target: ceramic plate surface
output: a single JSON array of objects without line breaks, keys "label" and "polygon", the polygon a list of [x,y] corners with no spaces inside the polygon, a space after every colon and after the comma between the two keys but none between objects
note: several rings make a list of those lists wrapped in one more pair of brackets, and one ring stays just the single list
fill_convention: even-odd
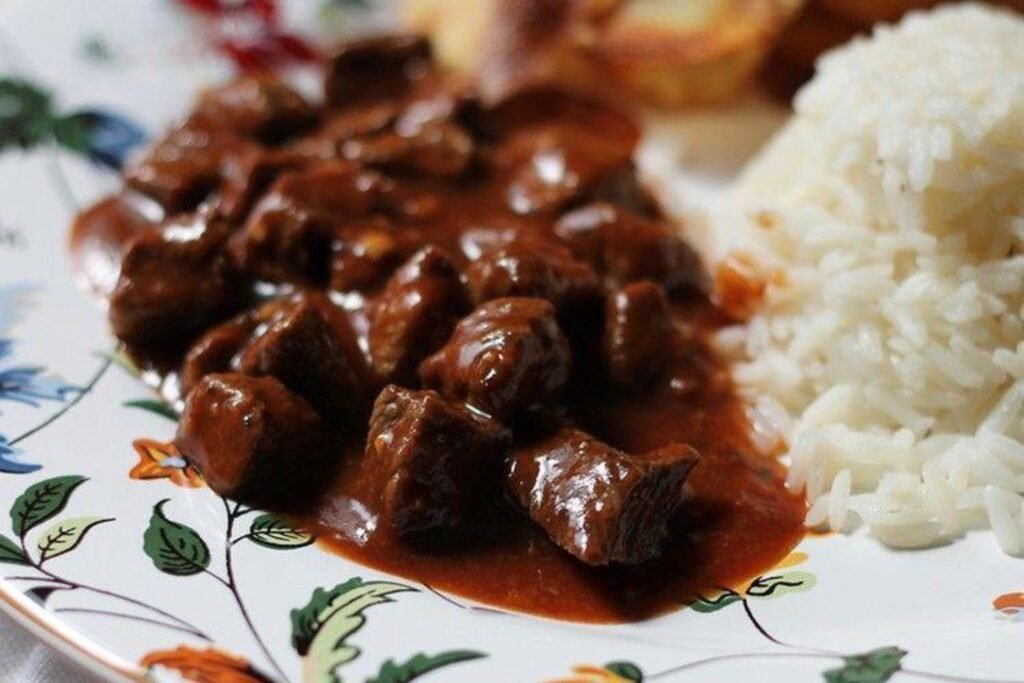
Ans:
[{"label": "ceramic plate surface", "polygon": [[[972,534],[950,546],[915,552],[889,552],[865,536],[810,536],[778,567],[744,585],[643,624],[583,626],[488,610],[409,580],[382,574],[325,552],[307,535],[272,516],[240,507],[209,491],[169,444],[176,424],[114,355],[104,315],[71,281],[66,246],[68,226],[76,209],[116,187],[119,162],[186,109],[196,88],[227,78],[240,64],[267,63],[301,71],[319,40],[381,19],[371,0],[217,2],[210,0],[32,0],[10,5],[0,19],[0,506],[11,514],[0,518],[0,595],[3,605],[52,643],[110,676],[182,678],[206,681],[525,681],[761,681],[1012,680],[1024,678],[1024,575],[1020,561],[1004,556],[987,533]],[[726,179],[738,162],[736,145],[768,115],[690,114],[676,128],[691,143],[671,152],[656,145],[648,156],[663,165],[681,159],[702,172],[682,179],[673,188],[697,198]]]}]

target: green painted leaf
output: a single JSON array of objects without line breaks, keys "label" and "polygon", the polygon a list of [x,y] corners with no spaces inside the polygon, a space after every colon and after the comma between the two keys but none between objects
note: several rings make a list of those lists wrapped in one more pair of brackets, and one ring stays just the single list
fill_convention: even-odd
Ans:
[{"label": "green painted leaf", "polygon": [[618,676],[634,683],[641,683],[644,679],[642,670],[636,664],[626,661],[615,661],[604,665],[604,668]]},{"label": "green painted leaf", "polygon": [[122,406],[140,409],[146,411],[159,415],[175,422],[179,422],[180,416],[177,411],[170,406],[158,400],[146,399],[138,399],[124,402]]},{"label": "green painted leaf", "polygon": [[689,604],[690,608],[701,613],[710,613],[718,611],[732,604],[741,600],[741,596],[734,591],[728,590],[710,598],[704,596],[700,596],[695,600]]},{"label": "green painted leaf", "polygon": [[71,115],[57,117],[52,120],[52,133],[57,142],[66,149],[80,153],[87,152],[89,148],[90,136],[89,129],[85,126],[80,118]]},{"label": "green painted leaf", "polygon": [[113,518],[88,517],[78,517],[55,522],[44,532],[42,537],[37,541],[37,548],[40,552],[40,563],[44,562],[74,550],[82,541],[86,533],[96,526],[103,523],[113,521]]},{"label": "green painted leaf", "polygon": [[29,530],[50,519],[63,510],[74,490],[87,480],[83,476],[69,475],[47,479],[36,483],[26,489],[24,493],[15,500],[10,512],[14,533],[22,539]]},{"label": "green painted leaf", "polygon": [[53,102],[49,93],[26,80],[11,78],[0,78],[0,151],[10,147],[29,149],[41,143],[51,135],[54,123]]},{"label": "green painted leaf", "polygon": [[261,514],[253,520],[248,536],[253,542],[266,547],[277,549],[289,549],[307,546],[314,542],[316,536],[296,528],[276,515],[270,514]]},{"label": "green painted leaf", "polygon": [[292,611],[292,644],[297,653],[303,657],[303,682],[308,683],[339,683],[340,679],[334,673],[338,667],[355,659],[360,653],[358,648],[347,643],[347,639],[364,625],[366,619],[362,614],[368,607],[393,601],[387,595],[416,589],[401,584],[379,581],[366,582],[357,577],[345,582],[328,591],[318,588],[314,591],[308,604]]},{"label": "green painted leaf", "polygon": [[5,563],[25,565],[29,565],[30,563],[23,553],[18,544],[0,533],[0,563]]},{"label": "green painted leaf", "polygon": [[207,544],[195,530],[185,525],[169,520],[163,512],[163,507],[169,500],[165,499],[154,506],[149,526],[144,534],[144,550],[159,570],[170,575],[181,576],[190,576],[204,571],[210,565],[210,553]]},{"label": "green painted leaf", "polygon": [[404,663],[397,663],[391,659],[384,662],[375,677],[367,679],[366,683],[407,683],[426,674],[441,668],[458,663],[486,657],[484,653],[467,650],[454,650],[432,655],[417,653]]},{"label": "green painted leaf", "polygon": [[127,372],[132,376],[137,378],[141,376],[141,371],[127,353],[119,348],[113,351],[100,351],[94,352],[94,355],[107,359]]},{"label": "green painted leaf", "polygon": [[746,589],[746,596],[750,598],[763,599],[771,599],[794,593],[806,592],[816,585],[816,577],[811,573],[804,571],[791,571],[780,574],[760,576]]},{"label": "green painted leaf", "polygon": [[901,669],[901,661],[908,652],[897,647],[882,647],[863,654],[848,656],[844,657],[844,663],[842,667],[825,671],[824,678],[828,683],[883,683],[891,678],[895,673]]}]

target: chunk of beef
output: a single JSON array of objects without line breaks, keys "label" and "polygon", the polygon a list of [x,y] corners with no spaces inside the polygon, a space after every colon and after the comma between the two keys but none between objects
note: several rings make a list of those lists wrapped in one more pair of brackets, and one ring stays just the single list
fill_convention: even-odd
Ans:
[{"label": "chunk of beef", "polygon": [[641,456],[630,456],[577,429],[564,428],[513,452],[507,480],[511,495],[560,547],[587,564],[604,565],[612,563],[636,564],[659,555],[670,517],[682,500],[681,484],[699,458],[695,450],[686,445],[672,445]]},{"label": "chunk of beef", "polygon": [[239,266],[257,278],[273,282],[287,282],[318,285],[328,281],[332,234],[339,223],[360,218],[369,213],[372,201],[359,168],[343,162],[327,162],[302,170],[285,173],[276,180],[268,193],[256,205],[242,231],[232,241],[231,252]]},{"label": "chunk of beef", "polygon": [[392,276],[384,290],[369,308],[369,345],[373,368],[380,381],[386,383],[410,384],[415,381],[416,368],[420,361],[439,347],[449,336],[457,320],[470,307],[458,272],[447,255],[437,247],[428,246],[418,252]]},{"label": "chunk of beef", "polygon": [[279,148],[269,149],[255,143],[241,143],[222,155],[219,168],[220,183],[216,194],[211,201],[217,211],[235,225],[243,222],[258,199],[282,172],[298,170],[319,160],[315,154],[299,148]]},{"label": "chunk of beef", "polygon": [[341,153],[346,158],[391,172],[426,176],[447,177],[460,175],[468,168],[472,160],[474,147],[472,138],[458,126],[445,120],[431,120],[423,121],[411,117],[401,119],[394,130],[388,130],[371,136],[350,138],[341,146]]},{"label": "chunk of beef", "polygon": [[316,119],[315,109],[294,89],[279,78],[268,74],[245,76],[223,86],[207,90],[200,95],[194,113],[195,118],[223,127],[243,136],[253,137],[269,143],[277,143],[301,132],[308,128]]},{"label": "chunk of beef", "polygon": [[385,36],[353,41],[346,44],[333,58],[329,64],[325,84],[326,101],[330,106],[339,107],[357,106],[402,97],[410,90],[411,86],[425,76],[431,66],[431,49],[428,41],[420,36]]},{"label": "chunk of beef", "polygon": [[213,324],[233,314],[247,302],[250,290],[245,278],[233,267],[223,250],[230,228],[220,219],[206,215],[179,217],[156,229],[140,232],[126,244],[118,280],[110,299],[109,317],[115,335],[135,350],[151,356],[168,357],[183,352],[196,336]]},{"label": "chunk of beef", "polygon": [[633,148],[632,140],[611,136],[598,129],[566,123],[542,125],[516,132],[500,145],[496,153],[496,165],[511,177],[507,190],[507,201],[510,208],[517,213],[524,214],[553,211],[585,198],[604,181],[630,167]]},{"label": "chunk of beef", "polygon": [[305,400],[289,391],[280,381],[271,377],[252,378],[236,374],[215,374],[207,376],[189,393],[176,438],[176,446],[203,475],[207,483],[216,493],[254,506],[288,510],[310,506],[332,479],[336,465],[336,452],[324,421]]},{"label": "chunk of beef", "polygon": [[76,217],[71,236],[71,259],[76,277],[81,278],[93,292],[108,298],[116,285],[121,266],[124,244],[141,232],[154,229],[155,223],[139,204],[146,203],[133,201],[130,193],[122,193],[103,198],[85,209]]},{"label": "chunk of beef", "polygon": [[396,231],[386,219],[378,218],[370,227],[348,230],[333,242],[330,285],[332,290],[343,292],[372,290],[383,284],[399,265],[422,247],[424,241],[418,231],[406,227]]},{"label": "chunk of beef", "polygon": [[412,391],[391,385],[382,390],[374,406],[366,446],[366,464],[375,480],[381,483],[381,510],[386,521],[402,534],[470,525],[487,500],[493,500],[497,493],[504,456],[511,443],[510,433],[498,423],[457,404],[447,402],[434,391]]},{"label": "chunk of beef", "polygon": [[640,281],[628,285],[610,295],[606,304],[604,350],[609,373],[613,380],[625,386],[641,387],[657,378],[663,371],[671,354],[673,334],[671,311],[663,287],[650,281]]},{"label": "chunk of beef", "polygon": [[555,233],[566,242],[577,256],[593,265],[603,277],[607,286],[613,288],[642,279],[654,280],[671,292],[686,287],[703,288],[706,278],[696,252],[670,230],[664,223],[642,217],[610,204],[601,202],[582,207],[563,216],[555,226]]},{"label": "chunk of beef", "polygon": [[500,419],[548,405],[558,396],[568,381],[571,368],[571,353],[569,344],[555,319],[555,310],[551,302],[530,298],[504,298],[487,302],[461,321],[445,346],[421,365],[420,375],[425,385],[438,390],[448,398],[465,401],[477,408]]},{"label": "chunk of beef", "polygon": [[256,311],[247,311],[210,329],[193,344],[186,355],[179,374],[179,385],[182,396],[186,396],[206,375],[233,371],[233,361],[239,352],[250,340],[259,323],[259,317]]},{"label": "chunk of beef", "polygon": [[474,302],[478,304],[501,297],[531,297],[549,300],[558,308],[570,307],[587,302],[599,300],[600,292],[597,275],[589,265],[576,259],[568,249],[550,240],[530,239],[519,239],[485,252],[469,264],[466,271],[469,289]]},{"label": "chunk of beef", "polygon": [[[365,415],[369,398],[367,394],[365,360],[355,347],[355,333],[348,324],[343,313],[339,310],[333,324],[325,318],[324,304],[316,305],[307,296],[291,301],[259,328],[253,337],[240,352],[234,364],[238,371],[251,376],[269,375],[278,379],[289,389],[305,399],[329,422],[351,425],[358,424]],[[350,342],[346,345],[339,340],[339,327]]]},{"label": "chunk of beef", "polygon": [[247,144],[226,130],[202,125],[193,120],[171,130],[143,156],[129,163],[123,174],[128,186],[155,200],[170,214],[193,209],[217,187],[219,180],[220,164],[225,155]]}]

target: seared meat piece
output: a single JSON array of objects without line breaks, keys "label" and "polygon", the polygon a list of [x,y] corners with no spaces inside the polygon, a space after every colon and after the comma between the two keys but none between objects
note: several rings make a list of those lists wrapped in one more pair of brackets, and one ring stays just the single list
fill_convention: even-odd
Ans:
[{"label": "seared meat piece", "polygon": [[386,521],[402,534],[468,525],[479,512],[481,505],[498,494],[501,470],[505,454],[511,443],[511,434],[497,422],[474,412],[461,405],[447,402],[434,391],[412,391],[391,385],[384,389],[375,402],[366,445],[366,465],[382,488],[380,508]]},{"label": "seared meat piece", "polygon": [[399,265],[410,257],[422,246],[424,241],[417,231],[407,228],[395,230],[387,219],[376,217],[371,227],[347,230],[344,235],[335,240],[332,249],[330,289],[341,292],[372,290],[383,284]]},{"label": "seared meat piece", "polygon": [[226,85],[205,91],[199,97],[194,114],[195,118],[225,128],[243,136],[254,137],[269,143],[277,143],[306,129],[316,120],[316,113],[313,107],[295,90],[276,76],[264,74],[255,76],[244,76]]},{"label": "seared meat piece", "polygon": [[202,214],[194,216],[182,216],[155,229],[142,231],[126,243],[118,280],[110,299],[109,317],[115,335],[130,346],[147,354],[166,358],[180,353],[206,328],[236,312],[247,302],[250,291],[247,281],[232,265],[223,250],[230,229],[220,219]]},{"label": "seared meat piece", "polygon": [[74,270],[78,276],[84,276],[84,280],[94,293],[109,297],[116,285],[123,254],[123,245],[135,235],[154,228],[155,224],[128,194],[116,194],[100,200],[85,209],[76,217],[71,236],[71,257]]},{"label": "seared meat piece", "polygon": [[335,107],[357,106],[389,99],[399,98],[406,94],[413,83],[425,76],[431,65],[431,49],[428,41],[421,36],[385,36],[353,41],[346,44],[339,53],[334,56],[329,65],[325,85],[325,94],[328,105]]},{"label": "seared meat piece", "polygon": [[673,331],[670,308],[663,287],[649,281],[640,281],[628,285],[609,296],[606,306],[604,346],[606,361],[612,379],[622,385],[640,387],[657,378],[665,367],[671,354]]},{"label": "seared meat piece", "polygon": [[[355,334],[340,309],[330,323],[325,317],[324,306],[333,306],[329,301],[317,305],[310,300],[311,295],[291,301],[260,327],[254,337],[240,352],[234,365],[238,371],[251,376],[269,375],[278,379],[290,390],[303,397],[331,424],[356,425],[365,415],[368,405],[365,360],[356,347]],[[348,351],[338,338],[339,332],[349,340]]]},{"label": "seared meat piece", "polygon": [[573,201],[585,198],[605,180],[630,167],[633,148],[632,138],[619,138],[608,135],[603,131],[566,123],[562,125],[553,124],[529,128],[515,133],[500,145],[496,153],[496,164],[510,174],[511,181],[507,189],[506,201],[512,210],[522,215],[557,210]]},{"label": "seared meat piece", "polygon": [[589,565],[606,565],[612,563],[634,564],[656,557],[666,535],[669,518],[682,500],[681,484],[698,459],[698,453],[688,446],[677,444],[640,456],[630,456],[577,429],[564,428],[527,446],[516,449],[512,456],[507,481],[512,496],[560,547]]},{"label": "seared meat piece", "polygon": [[206,375],[217,373],[224,373],[233,370],[233,361],[239,352],[249,341],[260,321],[257,311],[248,311],[210,329],[193,344],[186,355],[179,374],[179,383],[182,396],[186,396]]},{"label": "seared meat piece", "polygon": [[325,162],[304,170],[287,173],[278,178],[269,191],[254,208],[242,232],[232,240],[232,254],[239,266],[256,277],[273,282],[291,282],[316,285],[327,283],[330,264],[330,247],[332,235],[339,221],[352,220],[366,216],[371,208],[371,199],[358,168],[343,162]]},{"label": "seared meat piece", "polygon": [[568,213],[559,220],[555,227],[556,234],[568,243],[578,257],[592,264],[603,276],[608,287],[613,288],[641,279],[651,279],[671,291],[687,287],[703,287],[706,279],[697,253],[664,224],[629,212],[613,205],[601,202],[589,205]]},{"label": "seared meat piece", "polygon": [[379,380],[384,383],[409,384],[414,382],[416,369],[421,360],[444,343],[458,319],[470,307],[458,272],[447,255],[437,247],[428,246],[418,252],[396,271],[379,297],[369,306],[369,346],[373,369]]},{"label": "seared meat piece", "polygon": [[203,475],[207,483],[216,493],[254,506],[288,510],[306,507],[313,503],[333,477],[337,458],[327,427],[321,418],[305,400],[286,389],[280,381],[271,377],[253,378],[235,374],[213,374],[207,376],[189,393],[175,442],[178,448]]},{"label": "seared meat piece", "polygon": [[370,136],[349,139],[341,146],[341,153],[346,158],[391,172],[440,177],[457,176],[467,169],[472,160],[474,147],[472,138],[458,126],[445,120],[433,120],[421,121],[411,116],[400,119],[395,129]]},{"label": "seared meat piece", "polygon": [[169,213],[194,209],[218,185],[220,162],[228,152],[237,151],[247,144],[226,130],[210,127],[191,121],[172,130],[162,139],[152,146],[144,156],[130,163],[124,171],[125,182],[130,187],[155,200]]},{"label": "seared meat piece", "polygon": [[571,251],[554,242],[537,239],[519,239],[484,253],[468,265],[466,272],[470,292],[474,302],[478,304],[501,297],[531,297],[549,300],[559,309],[599,299],[600,293],[597,276],[590,266],[574,258]]},{"label": "seared meat piece", "polygon": [[512,417],[521,412],[545,406],[556,399],[568,381],[571,368],[571,353],[569,344],[555,319],[555,309],[550,302],[532,298],[503,298],[488,302],[460,321],[447,344],[421,365],[420,375],[425,385],[438,390],[447,398],[465,401],[475,407],[500,419]]}]

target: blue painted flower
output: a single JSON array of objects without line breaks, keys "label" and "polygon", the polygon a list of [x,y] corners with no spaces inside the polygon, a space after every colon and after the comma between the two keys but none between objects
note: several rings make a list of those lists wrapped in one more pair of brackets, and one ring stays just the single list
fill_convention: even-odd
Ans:
[{"label": "blue painted flower", "polygon": [[[44,375],[41,367],[14,367],[0,370],[0,400],[8,400],[38,407],[41,400],[65,401],[69,393],[79,390],[56,378]],[[0,340],[0,360],[10,355],[13,344],[11,340]]]},{"label": "blue painted flower", "polygon": [[17,457],[21,454],[20,450],[10,445],[6,437],[0,435],[0,472],[14,474],[23,474],[32,472],[41,468],[41,465],[23,462]]},{"label": "blue painted flower", "polygon": [[[61,118],[58,126],[70,126],[77,138],[74,144],[65,144],[71,148],[83,152],[94,162],[115,170],[120,170],[130,153],[147,141],[147,135],[140,127],[122,116],[99,110],[81,110]],[[58,140],[62,142],[60,135],[60,128],[58,127]]]}]

